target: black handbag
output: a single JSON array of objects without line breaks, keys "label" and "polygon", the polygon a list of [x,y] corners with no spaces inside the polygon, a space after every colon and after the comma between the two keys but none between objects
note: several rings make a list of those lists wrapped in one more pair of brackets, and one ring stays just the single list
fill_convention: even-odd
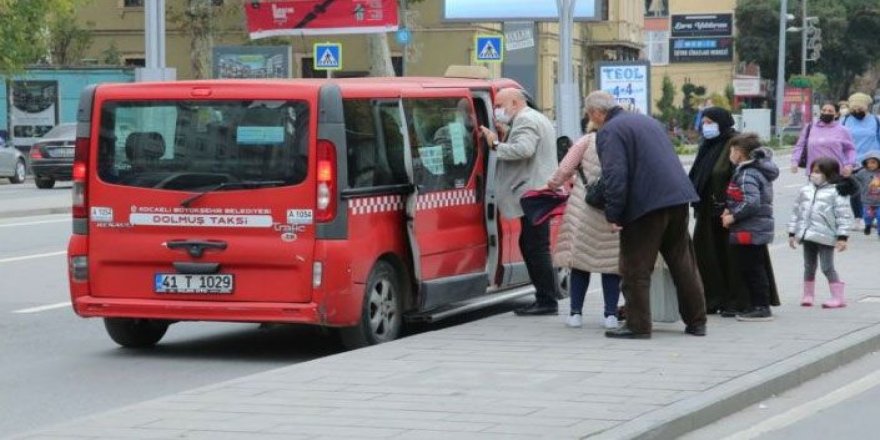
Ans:
[{"label": "black handbag", "polygon": [[807,168],[807,163],[808,143],[810,132],[812,125],[812,123],[807,126],[805,136],[804,145],[799,159],[798,166],[800,168]]},{"label": "black handbag", "polygon": [[589,184],[581,167],[578,167],[578,172],[585,186],[585,202],[590,206],[597,209],[604,210],[606,206],[605,191],[605,187],[603,179],[601,177],[591,184]]}]

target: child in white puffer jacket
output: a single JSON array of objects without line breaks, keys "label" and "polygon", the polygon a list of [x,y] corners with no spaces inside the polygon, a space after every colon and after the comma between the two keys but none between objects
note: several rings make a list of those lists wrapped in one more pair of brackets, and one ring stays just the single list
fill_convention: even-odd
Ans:
[{"label": "child in white puffer jacket", "polygon": [[841,179],[839,165],[836,160],[828,158],[818,158],[812,165],[809,184],[802,187],[796,201],[788,229],[790,246],[794,249],[800,242],[804,248],[804,290],[801,305],[809,307],[813,305],[815,290],[815,277],[817,266],[817,260],[821,260],[821,268],[829,283],[832,298],[823,303],[823,308],[837,308],[845,306],[844,285],[834,267],[833,259],[835,248],[840,252],[846,250],[849,229],[853,222],[853,218],[848,191],[842,190],[844,186],[854,187],[857,191],[858,185],[838,185]]}]

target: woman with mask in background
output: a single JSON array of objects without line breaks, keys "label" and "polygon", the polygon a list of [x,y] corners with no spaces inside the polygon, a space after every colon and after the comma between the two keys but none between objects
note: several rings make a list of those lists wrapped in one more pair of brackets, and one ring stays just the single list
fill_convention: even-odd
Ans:
[{"label": "woman with mask in background", "polygon": [[[735,122],[730,112],[720,107],[710,107],[703,110],[701,125],[703,138],[689,176],[700,198],[699,202],[694,204],[695,226],[693,237],[696,258],[704,288],[708,313],[719,313],[725,317],[735,317],[737,313],[751,309],[750,295],[740,276],[729,240],[729,230],[723,227],[721,217],[725,209],[726,191],[735,168],[729,159],[729,142],[737,133],[733,126]],[[771,305],[780,305],[772,269],[768,264],[768,278],[770,282]],[[768,253],[766,261],[770,262]]]},{"label": "woman with mask in background", "polygon": [[808,177],[813,162],[822,157],[831,158],[838,162],[839,168],[844,176],[849,176],[852,172],[856,163],[856,150],[853,138],[848,130],[841,125],[835,118],[837,111],[833,103],[827,102],[822,105],[819,120],[805,127],[802,131],[791,155],[791,173],[797,173],[802,155],[806,154],[806,164],[805,172]]},{"label": "woman with mask in background", "polygon": [[[870,108],[874,100],[866,93],[854,93],[849,98],[849,115],[842,117],[842,124],[849,132],[855,145],[856,155],[854,163],[861,161],[868,152],[880,150],[880,118],[870,113]],[[862,220],[863,214],[863,208],[860,195],[856,193],[849,198],[855,219],[852,226],[853,230],[859,230],[865,228]],[[844,177],[848,177],[852,169],[847,170],[843,168],[841,173]]]}]

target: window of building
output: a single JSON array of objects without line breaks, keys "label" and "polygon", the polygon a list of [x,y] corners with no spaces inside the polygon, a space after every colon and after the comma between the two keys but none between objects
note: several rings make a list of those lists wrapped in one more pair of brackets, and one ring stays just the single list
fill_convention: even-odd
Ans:
[{"label": "window of building", "polygon": [[669,31],[645,31],[645,49],[647,53],[647,58],[651,63],[653,65],[664,65],[669,64]]},{"label": "window of building", "polygon": [[122,6],[126,8],[140,8],[144,7],[144,0],[122,0]]},{"label": "window of building", "polygon": [[650,17],[665,17],[669,15],[668,0],[645,0],[645,16]]},{"label": "window of building", "polygon": [[345,100],[343,104],[344,117],[346,122],[346,132],[348,183],[350,188],[363,188],[408,183],[404,162],[404,145],[400,120],[399,106],[397,102],[372,102],[366,99],[360,100]]},{"label": "window of building", "polygon": [[132,67],[145,67],[145,58],[142,56],[126,56],[123,60],[125,66]]}]

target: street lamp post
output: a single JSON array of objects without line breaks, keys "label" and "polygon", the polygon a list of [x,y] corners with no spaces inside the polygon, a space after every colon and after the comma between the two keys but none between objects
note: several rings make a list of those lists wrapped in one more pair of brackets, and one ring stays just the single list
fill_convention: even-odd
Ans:
[{"label": "street lamp post", "polygon": [[778,63],[777,68],[776,95],[776,133],[781,145],[783,128],[782,126],[783,120],[783,105],[785,85],[785,55],[786,33],[786,26],[788,17],[787,8],[787,0],[781,0],[780,8],[779,31]]},{"label": "street lamp post", "polygon": [[556,109],[557,135],[562,136],[568,136],[573,139],[579,137],[580,131],[578,124],[580,109],[579,92],[573,77],[572,46],[573,19],[576,0],[556,0],[559,14],[559,35],[560,39],[558,84],[557,85],[558,101]]}]

